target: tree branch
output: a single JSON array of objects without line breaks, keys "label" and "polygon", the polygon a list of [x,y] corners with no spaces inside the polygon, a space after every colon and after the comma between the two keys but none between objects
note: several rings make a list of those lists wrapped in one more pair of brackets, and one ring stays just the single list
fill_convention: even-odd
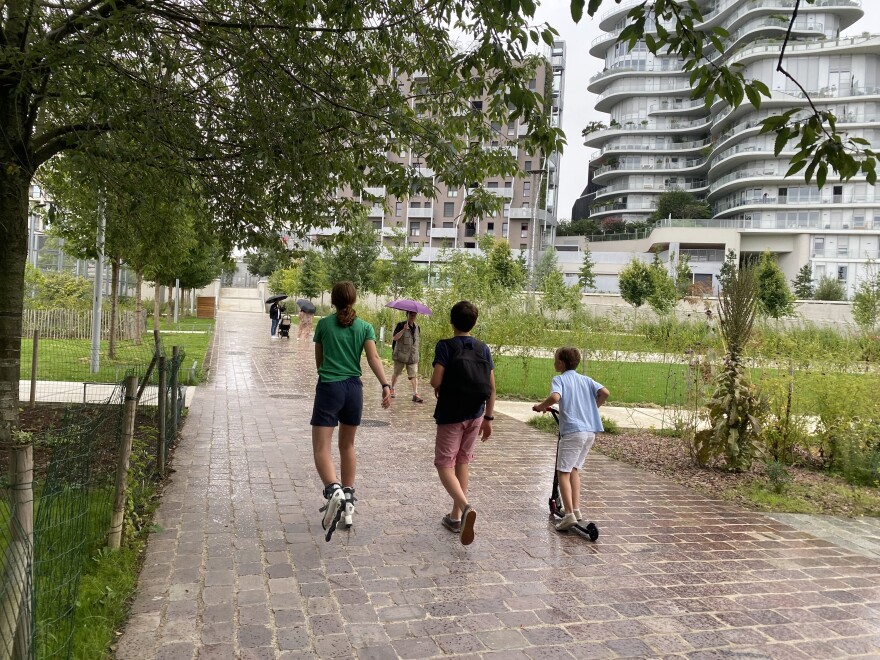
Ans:
[{"label": "tree branch", "polygon": [[54,155],[77,145],[67,140],[68,136],[75,134],[83,134],[96,135],[111,130],[110,124],[81,123],[61,126],[33,139],[32,157],[31,162],[34,170]]}]

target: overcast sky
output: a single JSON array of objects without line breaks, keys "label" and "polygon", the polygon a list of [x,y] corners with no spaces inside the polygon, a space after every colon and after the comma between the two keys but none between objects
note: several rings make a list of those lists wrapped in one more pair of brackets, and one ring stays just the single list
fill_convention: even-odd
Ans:
[{"label": "overcast sky", "polygon": [[[562,156],[558,216],[562,220],[570,217],[573,203],[586,184],[588,158],[595,150],[582,146],[581,130],[589,121],[598,120],[607,123],[609,115],[594,111],[595,96],[586,90],[588,79],[603,68],[602,60],[589,55],[589,45],[600,33],[598,21],[585,16],[580,24],[574,24],[571,18],[569,0],[544,0],[537,13],[538,20],[549,23],[558,30],[561,39],[566,40],[567,54],[563,116],[563,127],[569,143]],[[865,32],[880,33],[880,0],[863,0],[864,17],[843,34],[858,34]],[[605,0],[597,15],[600,16],[615,4],[612,0]]]}]

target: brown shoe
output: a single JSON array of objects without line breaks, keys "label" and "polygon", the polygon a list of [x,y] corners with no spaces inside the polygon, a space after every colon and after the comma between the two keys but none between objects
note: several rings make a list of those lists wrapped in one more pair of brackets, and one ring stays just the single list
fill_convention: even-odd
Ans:
[{"label": "brown shoe", "polygon": [[460,538],[462,545],[470,545],[474,539],[474,526],[476,518],[476,511],[468,504],[464,509],[462,515],[460,534]]},{"label": "brown shoe", "polygon": [[414,402],[419,403],[423,403],[424,401],[420,396],[416,394],[417,395],[413,395],[412,400]]}]

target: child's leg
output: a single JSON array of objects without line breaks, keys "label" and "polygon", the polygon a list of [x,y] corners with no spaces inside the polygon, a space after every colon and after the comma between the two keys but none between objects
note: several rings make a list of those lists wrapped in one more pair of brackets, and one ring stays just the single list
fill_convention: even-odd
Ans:
[{"label": "child's leg", "polygon": [[[437,470],[442,484],[453,500],[453,507],[450,516],[453,520],[459,520],[463,509],[468,503],[465,490],[463,488],[458,474],[459,470],[459,466],[454,467],[439,467],[438,465]],[[462,466],[466,469],[468,466]],[[465,477],[465,482],[467,481],[467,477]]]},{"label": "child's leg", "polygon": [[345,424],[340,424],[339,431],[338,442],[341,461],[341,474],[343,486],[353,487],[355,482],[356,466],[355,438],[357,427]]},{"label": "child's leg", "polygon": [[332,460],[331,449],[331,444],[334,427],[328,426],[312,426],[312,436],[314,460],[317,471],[324,486],[337,482],[335,467]]},{"label": "child's leg", "polygon": [[568,472],[557,471],[560,494],[561,496],[566,514],[572,513],[575,508],[572,499],[572,483],[571,479],[572,473]]},{"label": "child's leg", "polygon": [[573,509],[565,509],[568,511],[579,511],[580,507],[580,478],[578,469],[574,468],[570,474],[570,485],[572,505]]}]

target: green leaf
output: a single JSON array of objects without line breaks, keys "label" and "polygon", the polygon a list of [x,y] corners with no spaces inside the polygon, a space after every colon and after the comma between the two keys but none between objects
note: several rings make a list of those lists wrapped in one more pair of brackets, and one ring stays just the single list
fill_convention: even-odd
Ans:
[{"label": "green leaf", "polygon": [[[579,23],[583,16],[583,12],[585,4],[585,0],[571,0],[570,7],[571,14],[572,18],[575,23]],[[592,9],[593,2],[592,0],[590,6]],[[591,11],[591,16],[593,13]]]}]

